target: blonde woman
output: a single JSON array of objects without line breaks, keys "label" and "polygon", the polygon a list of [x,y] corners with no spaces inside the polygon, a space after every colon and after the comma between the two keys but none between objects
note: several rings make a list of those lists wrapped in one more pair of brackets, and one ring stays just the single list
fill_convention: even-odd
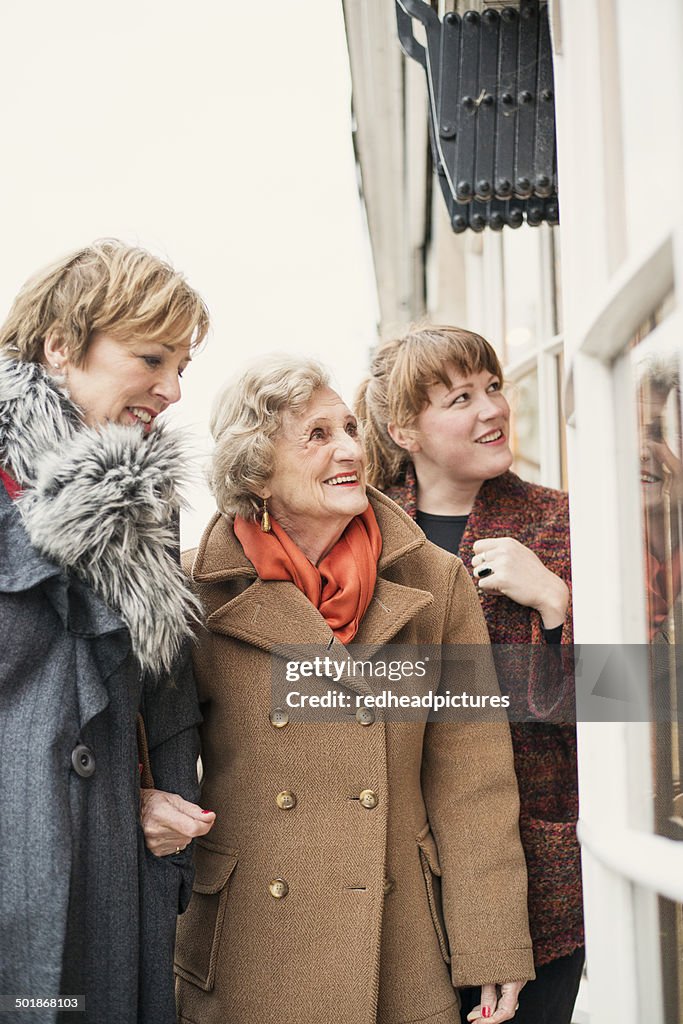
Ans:
[{"label": "blonde woman", "polygon": [[[157,420],[180,396],[180,378],[209,325],[202,298],[170,266],[145,251],[111,240],[87,246],[39,273],[21,290],[0,332],[0,606],[5,633],[0,668],[0,840],[4,878],[0,891],[0,993],[28,997],[12,1019],[50,1022],[64,1018],[97,1024],[166,1024],[175,1019],[172,960],[176,916],[189,899],[192,870],[188,843],[211,827],[215,816],[196,805],[197,704],[184,646],[198,612],[175,558],[178,481],[184,470],[181,441]],[[138,711],[146,724],[146,742],[135,735]]]}]

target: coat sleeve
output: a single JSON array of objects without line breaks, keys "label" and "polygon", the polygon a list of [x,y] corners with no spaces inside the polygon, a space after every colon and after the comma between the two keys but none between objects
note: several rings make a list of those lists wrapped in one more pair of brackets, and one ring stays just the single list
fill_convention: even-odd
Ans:
[{"label": "coat sleeve", "polygon": [[[539,490],[544,497],[540,510],[540,520],[529,522],[528,535],[523,540],[538,556],[543,564],[565,582],[569,589],[569,601],[561,635],[561,644],[573,644],[572,586],[568,495],[543,488]],[[532,636],[531,640],[532,644],[545,644],[545,640],[541,617],[537,610],[531,608],[530,612]]]},{"label": "coat sleeve", "polygon": [[[503,713],[486,716],[484,721],[432,721],[426,728],[423,758],[423,790],[432,831],[439,851],[444,919],[450,942],[452,982],[456,987],[534,978],[533,959],[528,925],[526,866],[519,836],[519,802],[508,723]],[[444,673],[449,677],[441,680],[451,692],[499,693],[486,628],[477,593],[460,561],[453,560],[448,587],[449,600],[444,627],[443,644],[468,644],[467,654],[449,664],[445,647]]]},{"label": "coat sleeve", "polygon": [[[190,899],[194,874],[191,844],[178,856],[156,857],[146,847],[141,827],[139,827],[140,899],[140,974],[138,1019],[149,1024],[165,1024],[176,1019],[174,995],[173,963],[177,915],[185,910]],[[148,739],[151,768],[156,788],[178,794],[195,803],[199,794],[197,763],[199,749],[197,727],[200,718],[188,646],[172,679],[146,685],[142,705]]]},{"label": "coat sleeve", "polygon": [[[146,687],[142,705],[148,739],[151,769],[156,789],[178,794],[186,800],[196,803],[199,799],[199,787],[197,765],[199,754],[198,726],[201,720],[192,665],[190,645],[187,644],[172,678]],[[152,868],[172,865],[179,884],[177,912],[183,912],[191,897],[193,876],[191,843],[180,855],[160,859],[149,853]]]}]

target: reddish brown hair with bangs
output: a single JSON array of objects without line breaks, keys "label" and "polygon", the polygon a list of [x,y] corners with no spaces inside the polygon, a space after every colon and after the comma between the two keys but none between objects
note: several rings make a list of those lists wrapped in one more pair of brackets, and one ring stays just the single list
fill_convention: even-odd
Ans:
[{"label": "reddish brown hair with bangs", "polygon": [[428,389],[438,383],[450,388],[449,366],[462,375],[487,371],[503,382],[502,368],[494,348],[480,335],[457,327],[426,325],[413,328],[402,337],[382,344],[373,358],[370,375],[360,386],[356,403],[356,412],[363,426],[368,458],[368,480],[382,490],[398,481],[409,455],[392,440],[386,428],[390,424],[409,429],[428,403]]}]

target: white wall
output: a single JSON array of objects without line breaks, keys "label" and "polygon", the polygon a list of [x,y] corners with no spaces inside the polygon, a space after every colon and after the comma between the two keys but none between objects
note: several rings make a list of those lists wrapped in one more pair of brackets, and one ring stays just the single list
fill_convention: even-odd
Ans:
[{"label": "white wall", "polygon": [[[376,308],[371,264],[357,194],[351,141],[350,86],[341,5],[334,0],[263,0],[249,4],[204,3],[194,6],[174,0],[121,0],[114,5],[82,0],[28,0],[4,6],[0,20],[0,122],[3,134],[0,271],[0,316],[27,275],[62,253],[105,235],[141,244],[170,259],[205,296],[213,316],[213,336],[184,379],[184,399],[173,418],[194,430],[199,451],[206,449],[206,426],[211,398],[224,378],[262,352],[283,349],[317,355],[332,367],[342,392],[350,401],[375,335]],[[183,521],[183,543],[194,543],[213,506],[207,493],[196,487],[191,498],[197,510]]]}]

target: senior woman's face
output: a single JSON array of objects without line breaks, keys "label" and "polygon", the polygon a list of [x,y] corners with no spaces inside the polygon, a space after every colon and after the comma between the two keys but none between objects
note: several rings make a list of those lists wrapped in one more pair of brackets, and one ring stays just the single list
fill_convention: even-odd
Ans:
[{"label": "senior woman's face", "polygon": [[65,374],[70,397],[83,411],[85,423],[91,425],[113,422],[125,425],[140,425],[146,433],[153,428],[156,417],[181,397],[179,378],[190,361],[189,344],[177,344],[143,340],[121,341],[103,333],[93,335],[82,364],[76,367],[69,362],[68,352],[57,344],[46,342],[46,358],[49,364]]},{"label": "senior woman's face", "polygon": [[359,437],[356,418],[339,396],[326,386],[316,392],[307,406],[299,413],[285,413],[282,429],[275,442],[274,472],[268,484],[270,510],[275,518],[285,526],[295,527],[299,533],[322,526],[341,527],[367,508],[365,468],[366,456]]}]

